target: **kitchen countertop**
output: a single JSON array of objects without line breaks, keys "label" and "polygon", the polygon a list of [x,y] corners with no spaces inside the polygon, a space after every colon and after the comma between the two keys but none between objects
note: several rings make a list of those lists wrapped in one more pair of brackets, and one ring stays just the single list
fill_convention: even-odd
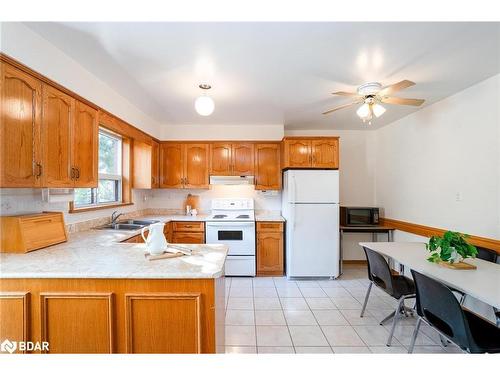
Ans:
[{"label": "kitchen countertop", "polygon": [[284,217],[279,214],[275,214],[271,213],[272,214],[262,213],[257,213],[255,216],[255,221],[260,222],[264,221],[267,222],[285,222],[285,221]]},{"label": "kitchen countertop", "polygon": [[[24,254],[0,253],[0,278],[102,278],[179,279],[216,278],[223,276],[228,247],[224,245],[186,245],[193,249],[193,255],[169,259],[150,261],[144,257],[145,243],[124,243],[120,242],[140,233],[140,230],[131,231],[113,230],[101,230],[94,229],[70,234],[67,242]],[[178,215],[149,215],[144,217],[138,217],[133,219],[156,219],[164,222],[173,221],[204,221],[207,215],[199,215],[195,217]]]}]

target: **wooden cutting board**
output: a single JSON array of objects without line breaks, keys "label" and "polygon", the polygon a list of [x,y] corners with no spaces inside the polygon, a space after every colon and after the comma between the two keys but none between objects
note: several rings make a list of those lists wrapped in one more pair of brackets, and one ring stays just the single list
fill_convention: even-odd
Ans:
[{"label": "wooden cutting board", "polygon": [[463,262],[453,263],[451,263],[440,261],[438,264],[441,266],[452,269],[463,270],[472,270],[477,269],[477,266],[467,263]]},{"label": "wooden cutting board", "polygon": [[198,195],[188,194],[186,200],[186,207],[187,205],[191,206],[191,209],[196,209],[199,213],[200,209],[200,198]]}]

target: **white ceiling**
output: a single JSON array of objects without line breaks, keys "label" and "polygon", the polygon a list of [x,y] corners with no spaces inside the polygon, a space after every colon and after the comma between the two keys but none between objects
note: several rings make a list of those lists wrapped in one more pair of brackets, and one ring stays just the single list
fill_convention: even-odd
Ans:
[{"label": "white ceiling", "polygon": [[[353,90],[366,81],[380,81],[384,86],[407,78],[417,85],[401,92],[400,97],[424,98],[428,105],[500,72],[500,23],[25,23],[29,27],[75,59],[91,72],[114,88],[139,108],[163,124],[175,125],[188,124],[285,124],[286,129],[364,129],[368,128],[355,116],[355,106],[324,117],[321,112],[346,102],[349,98],[333,97],[330,92],[340,90]],[[214,87],[210,92],[216,103],[215,111],[211,117],[201,117],[194,111],[193,102],[200,92],[197,85],[205,81]],[[381,127],[419,109],[412,107],[386,105],[388,111],[373,123],[372,128]]]}]

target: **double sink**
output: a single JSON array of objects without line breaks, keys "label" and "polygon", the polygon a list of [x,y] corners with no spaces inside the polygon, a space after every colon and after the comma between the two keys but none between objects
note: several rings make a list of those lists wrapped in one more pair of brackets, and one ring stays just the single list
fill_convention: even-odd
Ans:
[{"label": "double sink", "polygon": [[111,223],[96,227],[96,229],[122,230],[135,230],[140,229],[149,225],[155,223],[159,222],[159,220],[135,220],[129,219],[131,220],[121,220],[115,223]]}]

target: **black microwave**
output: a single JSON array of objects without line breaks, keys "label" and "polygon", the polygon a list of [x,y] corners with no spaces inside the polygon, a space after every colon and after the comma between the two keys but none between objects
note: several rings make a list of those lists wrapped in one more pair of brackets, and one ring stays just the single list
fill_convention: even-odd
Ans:
[{"label": "black microwave", "polygon": [[345,226],[370,226],[379,225],[379,208],[371,207],[340,207],[340,225]]}]

